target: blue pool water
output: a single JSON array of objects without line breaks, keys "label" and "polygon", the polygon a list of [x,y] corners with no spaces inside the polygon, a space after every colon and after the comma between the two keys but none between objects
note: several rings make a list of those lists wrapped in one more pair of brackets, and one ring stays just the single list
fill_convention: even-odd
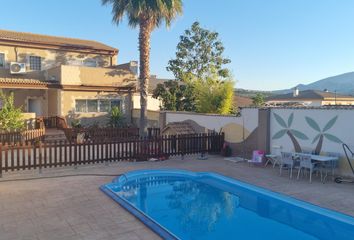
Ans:
[{"label": "blue pool water", "polygon": [[264,239],[281,240],[286,239],[307,240],[320,239],[331,240],[354,239],[354,218],[316,206],[242,182],[213,173],[197,173],[175,170],[144,170],[127,173],[116,179],[111,183],[103,185],[101,189],[156,232],[166,239],[214,240],[219,239]]}]

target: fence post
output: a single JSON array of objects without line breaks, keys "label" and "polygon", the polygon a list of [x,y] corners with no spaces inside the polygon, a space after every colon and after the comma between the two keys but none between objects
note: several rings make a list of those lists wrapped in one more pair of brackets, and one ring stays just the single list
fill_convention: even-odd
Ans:
[{"label": "fence post", "polygon": [[[43,161],[42,156],[43,156],[42,153],[42,143],[43,142],[39,141],[39,163],[38,161],[39,169],[39,174],[42,174],[42,159]],[[36,153],[36,147],[34,143],[34,150]]]},{"label": "fence post", "polygon": [[0,141],[0,178],[2,178],[3,165],[3,161],[1,160],[3,160],[2,155],[3,154],[2,151],[2,144]]},{"label": "fence post", "polygon": [[219,151],[219,153],[222,148],[224,144],[225,140],[225,134],[226,133],[222,132],[221,141],[218,151]]},{"label": "fence post", "polygon": [[74,168],[77,169],[78,168],[77,163],[77,159],[78,151],[77,153],[78,148],[77,147],[78,143],[76,143],[78,142],[74,143]]},{"label": "fence post", "polygon": [[181,159],[184,160],[185,154],[186,152],[184,146],[185,148],[186,141],[186,137],[185,139],[183,135],[182,137],[178,135],[177,134],[178,144],[178,149],[179,147],[178,152],[182,153],[181,154]]},{"label": "fence post", "polygon": [[105,142],[105,159],[104,157],[105,161],[105,166],[108,166],[109,165],[108,160],[108,155],[109,157],[108,153],[109,149],[108,144],[109,146],[109,141],[105,141],[104,144]]}]

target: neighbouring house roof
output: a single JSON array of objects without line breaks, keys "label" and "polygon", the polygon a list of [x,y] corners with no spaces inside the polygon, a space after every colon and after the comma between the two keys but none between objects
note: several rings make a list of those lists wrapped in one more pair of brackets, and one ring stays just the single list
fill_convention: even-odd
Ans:
[{"label": "neighbouring house roof", "polygon": [[163,84],[165,82],[170,81],[175,79],[169,79],[157,78],[157,76],[156,75],[152,75],[149,80],[148,91],[152,93],[158,84]]},{"label": "neighbouring house roof", "polygon": [[[159,78],[158,79],[156,75],[151,75],[149,79],[148,88],[148,93],[151,94],[152,94],[155,89],[156,88],[158,84],[163,84],[165,82],[175,80],[173,79],[169,79]],[[141,88],[140,87],[140,86],[138,83],[137,89]],[[183,82],[180,82],[180,84],[183,84]]]},{"label": "neighbouring house roof", "polygon": [[290,93],[272,96],[267,98],[266,101],[291,101],[298,100],[296,101],[313,100],[331,100],[338,99],[343,100],[354,101],[354,96],[342,95],[331,92],[329,92],[314,90],[305,90],[303,91],[299,91],[299,94],[295,97],[292,92]]},{"label": "neighbouring house roof", "polygon": [[192,125],[187,122],[170,122],[172,123],[168,123],[164,129],[162,130],[162,134],[183,134],[193,134],[197,133],[193,127],[192,126]]},{"label": "neighbouring house roof", "polygon": [[253,103],[253,102],[251,98],[235,95],[234,94],[233,101],[234,105],[238,107],[247,107],[252,105]]},{"label": "neighbouring house roof", "polygon": [[6,42],[11,43],[11,45],[15,44],[22,45],[32,45],[45,46],[50,47],[48,46],[56,47],[60,49],[67,50],[69,49],[78,51],[82,50],[91,51],[99,50],[108,52],[108,54],[116,54],[119,50],[99,42],[91,40],[86,40],[74,38],[61,37],[29,33],[23,32],[19,32],[4,30],[0,30],[0,42]]}]

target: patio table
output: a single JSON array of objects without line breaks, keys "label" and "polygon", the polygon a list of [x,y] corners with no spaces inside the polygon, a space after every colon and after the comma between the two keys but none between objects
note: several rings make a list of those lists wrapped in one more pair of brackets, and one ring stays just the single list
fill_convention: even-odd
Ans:
[{"label": "patio table", "polygon": [[311,154],[311,156],[312,160],[320,162],[326,162],[337,161],[338,159],[338,157],[327,156],[317,155]]},{"label": "patio table", "polygon": [[[311,158],[312,160],[320,163],[321,164],[329,162],[332,163],[332,170],[334,167],[334,162],[339,160],[339,158],[337,157],[331,156],[327,156],[317,155],[311,154]],[[328,175],[328,171],[326,171],[325,175],[322,181],[324,184]]]},{"label": "patio table", "polygon": [[[337,157],[331,156],[327,156],[312,154],[308,154],[312,156],[311,157],[312,161],[317,162],[320,164],[328,163],[328,162],[332,163],[332,170],[334,167],[334,162],[339,160],[339,158]],[[323,179],[321,179],[322,183],[325,183],[326,179],[328,175],[328,171],[327,170]],[[294,153],[294,157],[296,158],[298,153]]]}]

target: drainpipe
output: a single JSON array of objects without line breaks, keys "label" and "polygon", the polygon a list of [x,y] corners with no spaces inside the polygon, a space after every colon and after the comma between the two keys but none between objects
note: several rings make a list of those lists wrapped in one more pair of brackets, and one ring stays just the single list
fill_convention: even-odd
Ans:
[{"label": "drainpipe", "polygon": [[270,130],[271,126],[271,108],[267,108],[267,130],[266,135],[267,133],[266,142],[267,140],[266,147],[266,152],[270,154],[271,148],[271,128]]},{"label": "drainpipe", "polygon": [[18,62],[18,54],[17,47],[14,47],[15,55],[15,61]]}]

